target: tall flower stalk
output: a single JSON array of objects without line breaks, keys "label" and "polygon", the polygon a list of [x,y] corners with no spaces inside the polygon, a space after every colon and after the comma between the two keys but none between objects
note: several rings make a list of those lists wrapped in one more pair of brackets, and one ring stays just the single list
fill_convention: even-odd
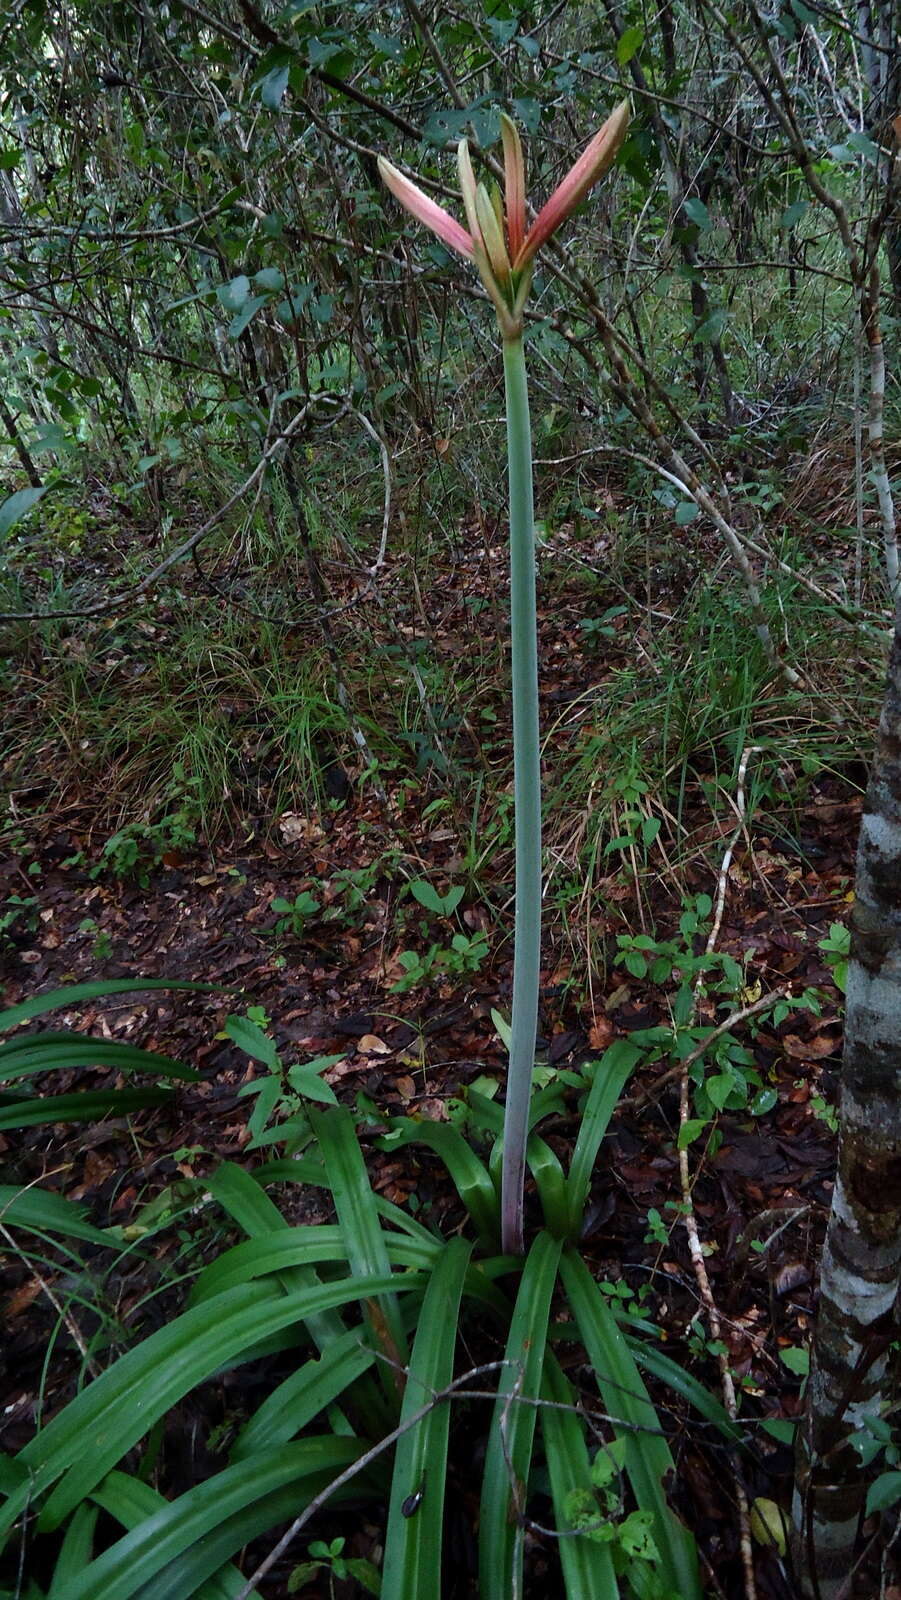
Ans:
[{"label": "tall flower stalk", "polygon": [[523,151],[516,126],[506,115],[501,115],[506,197],[476,181],[466,140],[458,146],[458,168],[468,230],[385,159],[378,160],[381,176],[397,200],[449,247],[474,264],[495,308],[503,343],[508,457],[511,587],[511,641],[515,830],[515,924],[512,1023],[504,1125],[501,1212],[503,1250],[522,1254],[525,1158],[537,1027],[540,968],[542,889],[541,850],[541,798],[532,452],[527,379],[523,335],[523,313],[537,253],[614,162],[630,122],[628,101],[616,108],[527,229]]}]

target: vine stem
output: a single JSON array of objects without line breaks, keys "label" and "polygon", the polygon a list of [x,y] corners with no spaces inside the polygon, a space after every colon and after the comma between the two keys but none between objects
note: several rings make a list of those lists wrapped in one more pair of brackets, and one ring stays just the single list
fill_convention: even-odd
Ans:
[{"label": "vine stem", "polygon": [[514,775],[515,873],[514,965],[511,1034],[504,1127],[501,1211],[503,1251],[523,1253],[523,1200],[526,1145],[537,1027],[540,968],[542,880],[541,861],[541,797],[534,522],[531,431],[524,345],[521,336],[503,342],[508,454],[510,549],[510,606]]}]

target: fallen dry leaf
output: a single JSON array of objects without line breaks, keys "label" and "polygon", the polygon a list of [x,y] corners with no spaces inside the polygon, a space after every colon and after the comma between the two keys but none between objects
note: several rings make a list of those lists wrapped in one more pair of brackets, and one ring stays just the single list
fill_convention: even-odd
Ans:
[{"label": "fallen dry leaf", "polygon": [[324,1071],[322,1075],[326,1083],[333,1084],[339,1082],[345,1076],[352,1075],[360,1070],[355,1064],[351,1057],[345,1056]]},{"label": "fallen dry leaf", "polygon": [[592,1049],[603,1051],[607,1048],[613,1036],[613,1026],[608,1017],[598,1017],[590,1029],[588,1035],[589,1043]]},{"label": "fallen dry leaf", "polygon": [[840,1041],[833,1035],[824,1033],[806,1041],[793,1034],[785,1034],[781,1040],[781,1046],[785,1053],[793,1059],[802,1060],[820,1060],[832,1055],[839,1049]]},{"label": "fallen dry leaf", "polygon": [[801,1262],[788,1262],[780,1267],[773,1280],[773,1286],[776,1294],[781,1296],[798,1287],[810,1281],[810,1272],[807,1266]]},{"label": "fallen dry leaf", "polygon": [[69,1197],[76,1200],[83,1198],[86,1194],[100,1187],[117,1169],[117,1161],[90,1148],[86,1154],[83,1171],[83,1181],[69,1192]]},{"label": "fallen dry leaf", "polygon": [[380,1038],[373,1034],[365,1034],[358,1040],[357,1049],[359,1053],[370,1055],[384,1055],[392,1053],[390,1047]]},{"label": "fallen dry leaf", "polygon": [[445,1102],[437,1097],[429,1096],[418,1102],[417,1113],[420,1119],[440,1122],[449,1120]]},{"label": "fallen dry leaf", "polygon": [[284,844],[291,844],[299,842],[314,842],[323,838],[323,830],[315,818],[292,812],[285,812],[278,818],[278,825]]},{"label": "fallen dry leaf", "polygon": [[619,985],[605,1000],[605,1010],[609,1013],[617,1009],[631,997],[631,991],[628,985]]},{"label": "fallen dry leaf", "polygon": [[10,1295],[6,1302],[5,1309],[7,1317],[11,1319],[19,1315],[30,1307],[41,1291],[41,1285],[38,1279],[32,1278],[21,1286]]}]

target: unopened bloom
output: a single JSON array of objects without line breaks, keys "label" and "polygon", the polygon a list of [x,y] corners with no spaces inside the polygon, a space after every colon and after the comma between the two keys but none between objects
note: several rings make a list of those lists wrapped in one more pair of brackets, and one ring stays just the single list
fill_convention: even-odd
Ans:
[{"label": "unopened bloom", "polygon": [[623,100],[599,130],[527,230],[523,152],[517,128],[507,115],[500,115],[504,157],[506,206],[498,193],[475,180],[467,141],[461,139],[458,149],[458,168],[468,230],[383,157],[377,161],[381,176],[398,201],[446,245],[477,266],[484,285],[495,306],[503,336],[507,339],[519,337],[522,329],[522,313],[537,252],[572,213],[593,186],[609,170],[625,138],[630,116],[628,102]]}]

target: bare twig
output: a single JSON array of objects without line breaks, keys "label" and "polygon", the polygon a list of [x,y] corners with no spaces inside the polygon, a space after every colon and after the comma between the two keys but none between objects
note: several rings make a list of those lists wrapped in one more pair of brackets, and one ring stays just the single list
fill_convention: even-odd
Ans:
[{"label": "bare twig", "polygon": [[384,565],[391,514],[392,487],[391,482],[391,464],[388,449],[383,436],[379,433],[365,414],[354,407],[352,413],[376,445],[380,453],[384,486],[383,522],[378,554],[375,562],[369,570],[372,576]]},{"label": "bare twig", "polygon": [[[497,1403],[497,1391],[474,1386],[475,1380],[511,1365],[508,1360],[502,1359],[471,1368],[439,1391],[435,1391],[424,1405],[350,1464],[311,1500],[248,1579],[234,1600],[249,1600],[255,1587],[267,1574],[299,1534],[331,1497],[381,1456],[439,1405],[451,1400],[482,1400]],[[524,1531],[527,1523],[521,1502],[523,1485],[517,1483],[507,1442],[510,1409],[516,1403],[539,1409],[551,1409],[573,1413],[589,1426],[601,1421],[633,1432],[654,1433],[659,1432],[605,1413],[521,1393],[524,1374],[520,1371],[506,1398],[500,1421],[501,1442],[519,1528]],[[584,1530],[542,1530],[557,1538],[581,1534]],[[374,1353],[390,1366],[396,1365],[381,1352]]]},{"label": "bare twig", "polygon": [[[679,1165],[683,1215],[691,1260],[712,1339],[721,1345],[722,1324],[711,1286],[694,1208],[688,1150],[687,1144],[679,1149]],[[719,872],[713,920],[705,951],[710,954],[715,948],[722,923],[728,883],[728,874],[735,846],[745,827],[745,782],[749,760],[759,747],[748,747],[743,752],[738,773],[736,803],[738,821],[723,857]],[[756,1588],[748,1495],[737,1468],[733,1462],[733,1475],[739,1519],[740,1542],[746,1600],[756,1600]],[[722,1348],[717,1355],[724,1406],[731,1420],[737,1420],[738,1411],[736,1391],[727,1348]],[[680,1130],[687,1125],[690,1109],[690,1083],[687,1063],[681,1063]],[[703,984],[703,971],[695,981],[693,1012],[697,1010]]]},{"label": "bare twig", "polygon": [[743,1022],[767,1010],[789,994],[789,989],[779,988],[738,1010],[731,1013],[709,1032],[683,1059],[653,1080],[651,1084],[620,1102],[621,1107],[639,1107],[654,1099],[661,1089],[682,1076],[699,1060],[703,1057],[712,1044]]},{"label": "bare twig", "polygon": [[[306,419],[315,402],[311,401],[275,437],[261,455],[255,467],[246,479],[194,534],[173,550],[142,580],[123,595],[79,609],[65,609],[48,612],[0,612],[0,621],[38,621],[71,618],[88,618],[108,614],[132,603],[146,593],[167,570],[190,554],[237,503],[258,485],[268,465],[284,448]],[[340,403],[338,396],[319,394],[316,401],[329,400],[336,405]]]}]

